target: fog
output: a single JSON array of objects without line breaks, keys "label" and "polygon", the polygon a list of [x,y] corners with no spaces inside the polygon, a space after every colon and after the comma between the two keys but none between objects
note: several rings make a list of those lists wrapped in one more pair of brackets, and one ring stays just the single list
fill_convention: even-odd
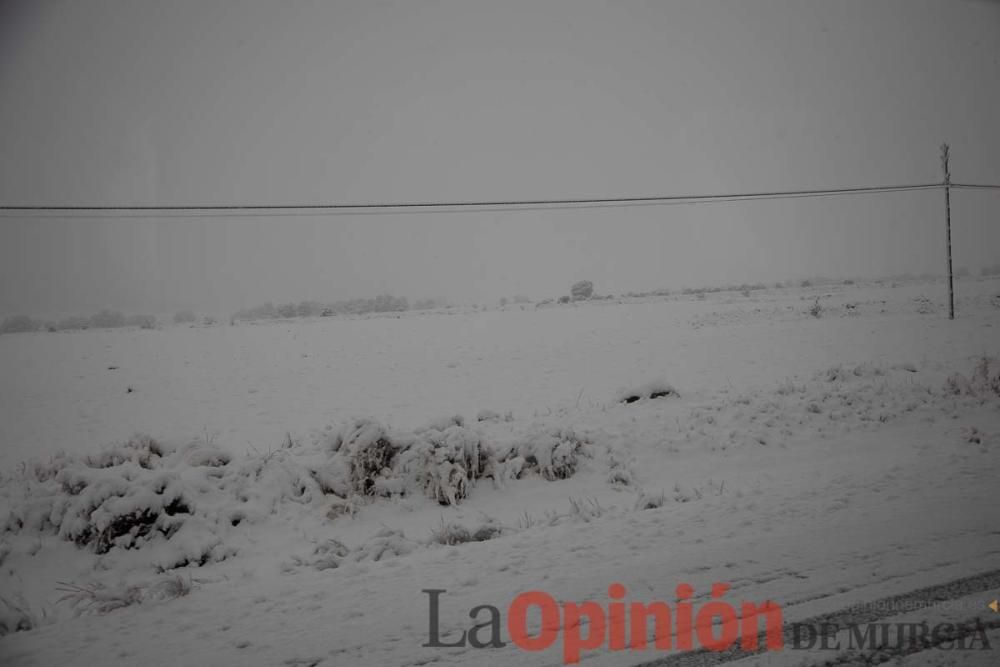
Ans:
[{"label": "fog", "polygon": [[[294,204],[641,196],[922,183],[941,179],[938,145],[951,143],[953,181],[1000,184],[1000,3],[945,1],[699,1],[659,3],[534,2],[171,2],[6,2],[0,13],[0,205]],[[520,293],[537,298],[563,295],[574,280],[591,279],[599,293],[826,276],[874,276],[944,271],[944,195],[931,191],[801,200],[545,210],[287,216],[143,217],[121,214],[52,217],[0,211],[0,311],[42,315],[88,313],[101,306],[156,313],[186,308],[222,313],[267,301],[332,300],[379,294],[483,303]],[[977,268],[1000,261],[1000,194],[956,190],[952,207],[956,267]]]}]

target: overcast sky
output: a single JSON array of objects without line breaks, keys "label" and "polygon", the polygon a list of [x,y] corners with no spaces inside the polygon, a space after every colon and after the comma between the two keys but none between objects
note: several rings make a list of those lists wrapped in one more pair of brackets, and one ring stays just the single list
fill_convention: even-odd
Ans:
[{"label": "overcast sky", "polygon": [[[472,0],[377,2],[0,0],[0,202],[7,204],[127,204],[308,203],[637,196],[909,183],[939,180],[938,144],[951,143],[953,180],[1000,183],[1000,3],[972,0],[710,0],[622,2]],[[412,298],[441,297],[457,302],[491,302],[504,295],[558,296],[575,280],[590,278],[601,293],[824,275],[869,276],[944,270],[943,195],[934,191],[815,200],[579,210],[276,218],[0,219],[0,311],[42,314],[86,313],[103,306],[161,313],[184,307],[220,313],[260,302],[373,296],[383,290]],[[956,266],[1000,262],[1000,194],[962,191],[953,195]]]}]

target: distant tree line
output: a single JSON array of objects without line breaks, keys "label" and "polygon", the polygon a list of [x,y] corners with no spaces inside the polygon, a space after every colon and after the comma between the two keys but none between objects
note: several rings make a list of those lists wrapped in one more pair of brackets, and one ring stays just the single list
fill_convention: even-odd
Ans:
[{"label": "distant tree line", "polygon": [[88,317],[84,316],[73,316],[64,318],[57,321],[49,321],[33,318],[23,315],[9,316],[0,323],[0,333],[17,333],[43,330],[52,331],[116,328],[127,327],[136,327],[144,329],[154,329],[157,325],[156,317],[149,315],[137,315],[127,316],[116,310],[105,309]]},{"label": "distant tree line", "polygon": [[[398,312],[410,310],[423,310],[445,307],[445,303],[436,299],[417,300],[411,305],[406,298],[383,294],[374,298],[343,300],[331,303],[308,301],[275,305],[269,302],[253,308],[239,310],[230,321],[329,316],[335,315]],[[43,330],[54,331],[137,327],[143,329],[155,329],[159,324],[156,318],[150,315],[137,315],[127,316],[118,310],[104,309],[90,316],[70,316],[57,321],[50,321],[19,315],[7,317],[0,324],[0,334],[39,331]],[[196,324],[200,318],[191,310],[181,310],[173,315],[174,324]],[[200,319],[202,324],[209,326],[216,324],[215,318],[207,316]]]},{"label": "distant tree line", "polygon": [[233,316],[233,320],[259,320],[304,317],[327,317],[337,315],[357,315],[373,313],[402,312],[409,310],[423,310],[444,306],[441,302],[431,299],[418,300],[411,306],[406,297],[398,297],[388,294],[382,294],[372,298],[364,298],[345,300],[328,303],[313,301],[292,302],[276,305],[270,302],[251,308],[240,310]]}]

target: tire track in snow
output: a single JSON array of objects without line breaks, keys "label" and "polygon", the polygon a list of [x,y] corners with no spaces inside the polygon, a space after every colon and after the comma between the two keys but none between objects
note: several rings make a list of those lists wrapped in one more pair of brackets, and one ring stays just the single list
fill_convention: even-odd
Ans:
[{"label": "tire track in snow", "polygon": [[[793,622],[815,626],[825,623],[835,624],[842,628],[848,625],[870,623],[886,618],[901,615],[901,608],[911,613],[933,606],[943,601],[953,600],[1000,587],[1000,569],[998,569],[903,593],[854,604],[849,607]],[[633,667],[704,667],[732,662],[764,653],[765,649],[747,651],[735,647],[725,651],[695,650],[637,664]],[[894,655],[908,655],[931,647],[921,645],[901,647],[895,651],[888,650]],[[791,644],[794,624],[784,623],[783,636],[785,644]],[[980,624],[986,630],[1000,628],[1000,619]],[[766,635],[762,632],[758,637],[758,646],[766,647]],[[975,624],[975,618],[968,621]]]}]

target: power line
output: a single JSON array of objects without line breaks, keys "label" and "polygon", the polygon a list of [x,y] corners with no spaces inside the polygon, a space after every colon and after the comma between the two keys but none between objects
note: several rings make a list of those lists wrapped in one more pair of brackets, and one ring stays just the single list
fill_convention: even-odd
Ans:
[{"label": "power line", "polygon": [[753,200],[768,200],[821,197],[936,189],[944,186],[941,182],[920,184],[803,190],[773,191],[719,194],[673,195],[600,198],[421,202],[293,204],[119,205],[0,205],[0,217],[13,217],[17,214],[27,214],[31,217],[61,217],[65,214],[74,214],[70,217],[108,217],[75,215],[81,213],[129,214],[115,217],[247,217],[253,215],[281,216],[290,215],[317,215],[402,212],[406,211],[453,212],[463,211],[530,210],[554,208],[585,208],[656,205],[717,203]]},{"label": "power line", "polygon": [[[72,211],[47,212],[43,208],[21,213],[0,210],[0,218],[26,218],[115,219],[164,218],[241,218],[264,217],[325,217],[347,215],[357,216],[401,214],[478,213],[510,211],[567,210],[681,205],[686,206],[745,201],[767,201],[829,196],[817,194],[785,194],[766,197],[725,197],[710,199],[689,199],[600,202],[593,203],[584,201],[547,205],[520,204],[506,207],[482,205],[471,205],[458,208],[449,208],[443,203],[440,208],[430,206],[414,209],[373,208],[357,209],[346,208],[338,209],[302,210],[294,208],[261,210],[234,210],[196,209],[128,212],[122,209],[115,209],[99,215],[90,212],[76,213]],[[922,187],[908,187],[901,190],[894,188],[878,191],[886,192],[939,189],[940,185]],[[843,194],[871,194],[869,192]]]},{"label": "power line", "polygon": [[952,188],[973,189],[995,189],[1000,190],[1000,185],[986,184],[970,184],[952,183],[951,186]]}]

